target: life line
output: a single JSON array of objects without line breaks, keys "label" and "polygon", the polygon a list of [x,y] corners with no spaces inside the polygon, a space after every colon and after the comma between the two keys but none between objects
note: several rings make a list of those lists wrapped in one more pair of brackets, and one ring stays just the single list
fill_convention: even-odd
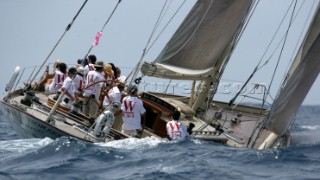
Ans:
[{"label": "life line", "polygon": [[[114,117],[113,113],[107,110],[108,111],[104,111],[96,120],[96,124],[93,132],[96,137],[106,137],[109,133],[114,121]],[[102,132],[102,136],[101,134]]]}]

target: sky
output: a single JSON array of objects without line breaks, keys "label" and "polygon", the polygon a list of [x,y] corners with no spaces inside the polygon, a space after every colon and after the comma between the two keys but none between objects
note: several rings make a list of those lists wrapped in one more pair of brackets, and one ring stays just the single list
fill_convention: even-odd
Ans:
[{"label": "sky", "polygon": [[[16,66],[27,67],[26,71],[32,72],[32,66],[42,64],[58,41],[84,1],[76,0],[30,0],[26,1],[20,0],[1,0],[0,5],[0,48],[3,64],[0,68],[0,95],[4,94],[4,87]],[[122,69],[124,75],[128,74],[140,59],[162,8],[165,0],[122,0],[115,13],[106,26],[98,46],[94,46],[90,54],[94,54],[106,63],[111,62]],[[223,83],[230,83],[229,79],[236,79],[243,83],[249,76],[257,62],[264,52],[268,43],[279,23],[291,0],[261,0],[252,19],[237,47],[226,69],[227,76],[223,76]],[[50,69],[55,59],[61,59],[71,66],[86,55],[94,39],[97,32],[101,30],[118,1],[119,0],[90,0],[86,5],[49,59],[46,65],[51,62]],[[155,59],[180,24],[195,2],[195,0],[188,0],[152,47],[143,60],[149,62]],[[289,37],[292,48],[284,51],[287,57],[292,56],[301,33],[305,30],[305,22],[312,8],[314,0],[299,0],[297,4],[303,4],[301,14],[295,23],[295,29]],[[319,104],[320,81],[318,77],[303,104],[308,105]],[[168,14],[163,19],[162,28],[184,0],[171,0],[171,7],[167,10]],[[270,79],[263,79],[266,74],[272,73],[272,62],[266,66],[265,71],[260,71],[255,82],[268,84]],[[217,96],[218,99],[225,100],[223,96],[226,89],[221,89]],[[278,38],[282,36],[287,29],[283,28]],[[236,86],[230,86],[234,89],[227,89],[234,94]],[[281,64],[281,69],[286,69],[288,64]],[[162,82],[159,80],[150,79],[154,82]],[[279,74],[280,80],[284,74]],[[276,86],[280,81],[275,81]],[[274,55],[275,60],[278,55]],[[272,48],[269,53],[273,52]]]}]

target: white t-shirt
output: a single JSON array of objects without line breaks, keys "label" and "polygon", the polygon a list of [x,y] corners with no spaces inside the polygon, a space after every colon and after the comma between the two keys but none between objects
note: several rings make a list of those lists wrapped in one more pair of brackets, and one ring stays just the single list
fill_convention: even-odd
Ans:
[{"label": "white t-shirt", "polygon": [[125,82],[126,78],[126,76],[122,76],[124,75],[121,76],[116,79],[119,80],[121,82]]},{"label": "white t-shirt", "polygon": [[52,82],[49,86],[49,93],[55,93],[61,88],[64,81],[66,77],[66,74],[62,73],[60,70],[56,70]]},{"label": "white t-shirt", "polygon": [[[116,86],[113,87],[113,88],[109,90],[108,95],[112,102],[119,102],[117,103],[121,104],[121,101],[122,95],[118,87]],[[103,104],[104,106],[108,106],[110,104],[109,99],[105,96]]]},{"label": "white t-shirt", "polygon": [[95,71],[94,64],[89,63],[89,64],[84,67],[84,74],[85,78],[86,76],[87,75],[89,71]]},{"label": "white t-shirt", "polygon": [[73,80],[75,88],[75,90],[79,90],[80,87],[81,91],[85,86],[85,81],[84,77],[78,74],[74,77],[74,79]]},{"label": "white t-shirt", "polygon": [[[62,88],[66,89],[69,94],[72,95],[73,99],[75,96],[75,85],[70,77],[67,77],[64,81],[62,87]],[[69,96],[68,96],[65,94],[62,100],[62,104],[68,107],[71,107],[73,103]],[[67,104],[65,99],[68,99],[67,102],[68,100]]]},{"label": "white t-shirt", "polygon": [[140,129],[141,127],[141,115],[145,113],[146,111],[146,110],[143,106],[143,105],[142,101],[138,98],[134,96],[128,96],[124,98],[122,103],[121,108],[123,116],[123,129],[126,130],[133,130]]},{"label": "white t-shirt", "polygon": [[172,140],[176,140],[183,139],[188,136],[187,127],[187,126],[180,121],[177,121],[173,120],[169,122],[166,125],[167,133]]},{"label": "white t-shirt", "polygon": [[[87,96],[89,91],[90,93],[88,94],[93,94],[95,95],[95,99],[99,102],[100,92],[101,94],[101,89],[104,85],[106,83],[101,81],[106,81],[103,75],[100,72],[96,71],[89,71],[87,75],[86,83],[86,87],[89,87],[85,92],[84,96]],[[96,84],[92,86],[89,86],[93,84],[95,83],[96,83]],[[100,81],[102,82],[98,83],[95,82],[98,82]]]}]

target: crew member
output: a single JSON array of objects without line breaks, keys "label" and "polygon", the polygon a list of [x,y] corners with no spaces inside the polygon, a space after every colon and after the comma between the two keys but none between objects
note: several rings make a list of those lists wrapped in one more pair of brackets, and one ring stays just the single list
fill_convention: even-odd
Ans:
[{"label": "crew member", "polygon": [[53,94],[57,92],[62,86],[63,83],[67,75],[66,76],[67,70],[67,65],[64,63],[60,63],[55,73],[52,81],[50,85],[46,85],[45,89],[45,93],[48,94]]},{"label": "crew member", "polygon": [[185,139],[188,135],[187,126],[184,124],[179,120],[180,116],[180,112],[177,110],[173,112],[172,116],[172,120],[170,121],[166,124],[167,134],[169,136],[167,136],[169,140],[180,140]]},{"label": "crew member", "polygon": [[95,67],[95,71],[89,71],[87,75],[85,89],[83,94],[84,98],[84,100],[83,113],[88,116],[92,119],[96,118],[98,115],[101,103],[99,99],[102,89],[105,88],[105,79],[102,73],[104,64],[103,61],[99,61],[93,66]]},{"label": "crew member", "polygon": [[145,115],[146,110],[143,106],[143,104],[141,100],[137,97],[138,89],[136,85],[130,85],[128,88],[128,96],[123,99],[122,103],[121,108],[123,115],[123,123],[122,132],[130,136],[135,137],[140,137],[142,132],[141,129],[141,122],[142,118],[145,122],[144,114]]},{"label": "crew member", "polygon": [[64,96],[61,103],[63,105],[70,108],[72,107],[73,103],[76,99],[76,88],[75,84],[72,79],[75,75],[77,71],[77,69],[73,67],[71,67],[68,71],[68,76],[64,81],[61,90],[63,92],[65,92]]}]

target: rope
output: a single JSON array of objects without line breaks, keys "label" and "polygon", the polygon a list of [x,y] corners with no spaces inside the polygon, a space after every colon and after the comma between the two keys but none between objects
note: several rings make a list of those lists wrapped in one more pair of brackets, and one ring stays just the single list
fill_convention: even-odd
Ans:
[{"label": "rope", "polygon": [[[170,19],[163,28],[158,35],[153,41],[149,47],[149,45],[153,36],[154,36],[156,29],[158,28],[161,21],[167,12],[168,8],[169,10],[170,5],[167,6],[167,1],[165,2],[163,7],[160,13],[157,21],[155,25],[147,43],[143,51],[143,53],[138,63],[133,70],[133,71],[130,72],[126,80],[127,80],[129,76],[131,76],[132,73],[133,75],[130,82],[131,84],[134,79],[135,79],[137,75],[141,65],[141,63],[144,57],[153,46],[155,43],[157,41],[164,31],[172,21],[177,14],[185,3],[187,1],[185,0],[184,0],[179,7],[175,12]],[[164,13],[164,9],[167,7],[166,11]],[[143,74],[141,78],[145,76]],[[171,0],[170,3],[172,2]]]},{"label": "rope", "polygon": [[[223,63],[221,66],[220,73],[219,77],[216,78],[215,83],[212,83],[211,88],[212,89],[208,91],[207,96],[208,97],[206,103],[201,107],[205,106],[203,110],[206,111],[210,108],[209,107],[212,97],[213,99],[214,91],[218,90],[217,89],[218,82],[220,81],[222,72],[223,72],[234,50],[234,48],[239,41],[243,33],[245,28],[247,27],[248,23],[252,16],[254,11],[256,9],[258,3],[253,7],[252,3],[249,9],[253,9],[251,15],[243,20],[241,24],[243,25],[243,29],[242,27],[234,36],[236,38],[233,38],[234,42],[231,41],[228,55],[224,57],[224,61],[222,61]],[[229,108],[229,106],[224,106],[226,107],[222,107],[217,113],[216,111],[217,114],[213,116],[213,118],[208,121],[208,122],[197,129],[196,131],[201,131],[207,127],[210,124],[217,119],[219,119],[215,116],[221,115],[225,110]],[[203,17],[198,26],[199,28],[199,26],[205,17],[210,8],[213,1],[212,1],[209,6],[206,12]],[[195,33],[198,28],[196,28],[193,34]],[[187,40],[186,44],[188,42]]]},{"label": "rope", "polygon": [[[303,33],[308,27],[307,23],[309,22],[307,21],[306,20],[303,26],[304,28],[305,26],[304,30],[303,30],[300,32],[300,36],[299,37],[300,41],[298,41],[297,42],[295,48],[293,52],[297,52],[297,48],[298,49],[300,48],[299,43],[302,40],[304,39]],[[290,66],[293,62],[295,58],[293,57],[297,55],[296,54],[292,53],[292,55],[290,59],[292,60],[289,62],[288,63],[286,70],[287,73],[284,76],[282,80],[283,84],[285,83],[287,78],[288,78],[288,74]],[[312,8],[315,7],[317,2],[315,1],[314,1],[309,12],[307,20],[308,18],[309,20],[312,14]],[[304,0],[303,3],[300,7],[294,19],[295,19],[301,10],[302,7],[305,2]]]},{"label": "rope", "polygon": [[[275,52],[274,50],[273,54],[260,66],[260,65],[262,62],[262,61],[271,45],[274,40],[276,35],[280,29],[281,25],[282,24],[290,9],[293,3],[291,3],[290,7],[288,9],[285,14],[285,15],[280,23],[280,24],[277,29],[268,46],[264,54],[263,55],[255,68],[252,73],[246,81],[241,88],[241,89],[235,96],[235,97],[230,100],[228,106],[230,107],[234,102],[237,98],[248,83],[257,71],[259,70],[268,63],[272,56]],[[267,91],[268,93],[270,89],[270,85]],[[292,22],[292,17],[291,15],[291,20],[290,25]],[[279,57],[278,64],[280,59]],[[281,53],[283,50],[282,48]],[[272,84],[271,82],[270,84]],[[290,26],[289,27],[290,29]],[[284,48],[284,45],[283,46]],[[273,78],[272,79],[273,81]]]},{"label": "rope", "polygon": [[150,36],[144,49],[143,48],[143,52],[138,63],[135,67],[135,69],[131,72],[130,73],[127,78],[126,81],[130,75],[131,76],[132,72],[133,74],[133,75],[130,81],[130,83],[131,85],[133,80],[134,80],[138,73],[140,65],[142,61],[142,60],[146,53],[146,49],[148,46],[157,28],[160,23],[161,18],[165,8],[168,1],[169,0],[166,0],[159,15],[155,25]]},{"label": "rope", "polygon": [[160,32],[158,36],[157,36],[153,42],[147,50],[146,53],[152,48],[156,41],[157,41],[164,31],[172,21],[177,14],[185,3],[187,1],[185,0],[183,2],[175,12],[173,15],[164,27]]},{"label": "rope", "polygon": [[65,35],[69,30],[76,19],[84,7],[85,5],[88,1],[89,0],[85,0],[81,7],[78,11],[77,13],[72,20],[68,25],[65,30],[61,37],[60,37],[58,41],[55,45],[51,51],[48,55],[47,57],[38,70],[33,77],[30,82],[33,82],[36,77],[39,73],[41,69],[41,67],[43,67],[50,57],[56,48],[58,46]]},{"label": "rope", "polygon": [[276,66],[276,67],[272,76],[271,81],[268,88],[267,92],[269,92],[271,88],[271,86],[273,82],[273,80],[275,76],[276,71],[277,71],[280,60],[282,56],[284,47],[286,43],[286,42],[289,32],[291,26],[293,21],[293,18],[297,3],[297,0],[295,2],[294,9],[293,9],[289,25],[288,26],[285,36],[284,42],[281,49],[278,60]]},{"label": "rope", "polygon": [[[287,16],[288,13],[290,9],[293,4],[293,1],[288,8],[279,25],[273,36],[270,41],[267,47],[258,64],[258,65],[261,64],[262,61],[266,55],[266,54],[271,46],[271,45],[279,31],[281,27],[281,23],[282,25],[284,21]],[[269,58],[267,58],[267,59],[262,66],[261,66],[257,69],[260,69],[268,63],[271,58],[275,53],[276,49],[279,47],[280,43],[283,40],[284,36],[276,47],[272,54],[271,54]]]}]

